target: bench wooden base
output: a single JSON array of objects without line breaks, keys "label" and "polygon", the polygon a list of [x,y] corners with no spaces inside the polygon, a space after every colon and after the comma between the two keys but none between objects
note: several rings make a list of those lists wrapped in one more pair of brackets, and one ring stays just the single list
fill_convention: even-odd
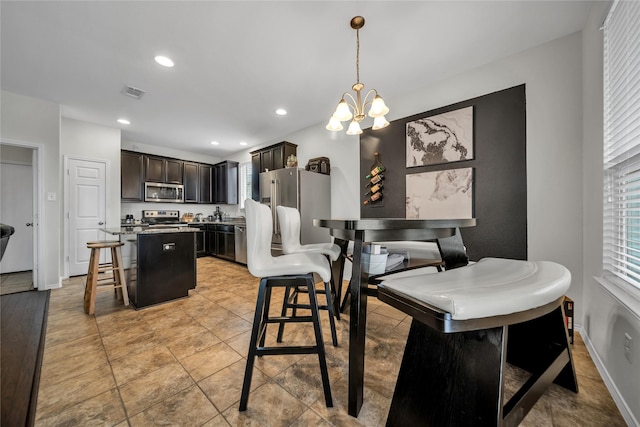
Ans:
[{"label": "bench wooden base", "polygon": [[[577,393],[578,387],[567,335],[561,299],[545,306],[527,312],[493,318],[458,322],[447,317],[443,312],[405,303],[390,291],[381,289],[378,298],[414,316],[387,421],[387,426],[517,426],[552,382]],[[506,362],[532,373],[529,380],[505,403],[504,395]]]}]

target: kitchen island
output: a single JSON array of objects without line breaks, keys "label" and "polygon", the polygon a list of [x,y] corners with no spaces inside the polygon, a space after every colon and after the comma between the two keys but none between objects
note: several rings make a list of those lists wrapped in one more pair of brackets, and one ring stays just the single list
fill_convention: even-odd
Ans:
[{"label": "kitchen island", "polygon": [[130,300],[135,309],[139,309],[177,299],[187,297],[190,289],[194,289],[196,285],[196,265],[195,238],[197,229],[186,227],[151,229],[140,227],[103,228],[105,233],[118,236],[120,241],[124,243],[131,243],[130,248],[131,266],[126,271],[127,289]]}]

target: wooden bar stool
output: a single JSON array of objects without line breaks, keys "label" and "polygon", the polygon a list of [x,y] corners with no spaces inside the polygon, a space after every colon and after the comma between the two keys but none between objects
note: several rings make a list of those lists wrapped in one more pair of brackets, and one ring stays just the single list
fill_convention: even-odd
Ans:
[{"label": "wooden bar stool", "polygon": [[[120,248],[125,244],[118,241],[89,241],[86,246],[91,249],[89,265],[84,297],[84,310],[86,314],[94,315],[96,293],[100,291],[114,289],[118,298],[123,300],[125,306],[129,306],[129,300],[122,262],[121,252]],[[111,249],[111,262],[100,264],[100,249]],[[109,276],[104,273],[111,273]]]}]

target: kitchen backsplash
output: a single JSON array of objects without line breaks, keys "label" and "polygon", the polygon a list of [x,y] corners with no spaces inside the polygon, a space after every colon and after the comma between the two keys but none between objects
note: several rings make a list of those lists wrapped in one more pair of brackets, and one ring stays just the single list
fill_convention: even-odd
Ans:
[{"label": "kitchen backsplash", "polygon": [[218,205],[221,211],[229,214],[230,217],[235,217],[244,216],[244,212],[240,209],[240,205],[208,204],[192,204],[170,203],[121,203],[121,219],[123,219],[129,214],[133,215],[135,220],[141,219],[143,210],[178,210],[181,217],[185,213],[189,212],[194,214],[201,213],[206,216],[212,215]]}]

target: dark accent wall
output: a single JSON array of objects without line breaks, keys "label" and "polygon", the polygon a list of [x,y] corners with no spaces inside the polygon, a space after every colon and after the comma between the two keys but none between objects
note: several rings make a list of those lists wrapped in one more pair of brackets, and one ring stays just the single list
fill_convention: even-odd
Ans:
[{"label": "dark accent wall", "polygon": [[[406,203],[405,178],[407,174],[457,168],[472,167],[474,171],[474,215],[478,223],[475,227],[461,229],[462,234],[470,259],[475,260],[485,257],[501,257],[517,259],[527,259],[527,192],[526,169],[526,109],[525,84],[393,121],[388,127],[377,131],[366,129],[360,137],[361,218],[404,218]],[[474,159],[437,165],[407,168],[405,164],[406,148],[406,123],[411,121],[473,105]],[[363,205],[367,181],[365,177],[373,164],[375,151],[379,153],[379,160],[386,166],[382,204],[369,206]]]}]

